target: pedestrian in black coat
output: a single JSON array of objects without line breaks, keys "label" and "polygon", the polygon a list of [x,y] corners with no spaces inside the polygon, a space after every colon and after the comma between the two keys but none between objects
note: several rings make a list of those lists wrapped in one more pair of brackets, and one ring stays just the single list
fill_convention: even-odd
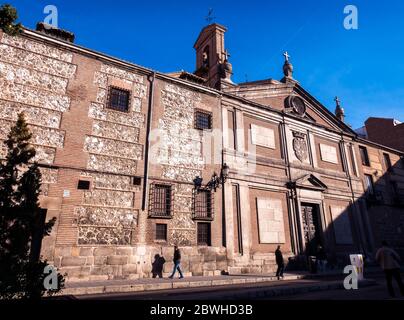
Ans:
[{"label": "pedestrian in black coat", "polygon": [[281,246],[278,246],[276,252],[275,250],[276,263],[278,267],[276,272],[276,276],[280,281],[280,277],[284,278],[283,271],[284,273],[284,261],[282,253],[280,249],[281,249]]}]

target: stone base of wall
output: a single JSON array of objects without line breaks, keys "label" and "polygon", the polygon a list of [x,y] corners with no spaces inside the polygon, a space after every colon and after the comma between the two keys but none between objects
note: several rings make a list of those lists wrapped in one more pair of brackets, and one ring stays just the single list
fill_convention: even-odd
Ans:
[{"label": "stone base of wall", "polygon": [[[165,247],[145,245],[146,246],[59,246],[55,248],[54,260],[53,262],[62,274],[66,273],[66,281],[87,281],[121,279],[130,279],[147,278],[152,277],[152,264],[155,259],[155,255],[158,254],[163,257],[166,261],[163,268],[163,277],[169,276],[173,268],[173,247]],[[206,247],[181,247],[181,268],[186,276],[210,276],[219,275],[228,271],[228,265],[226,257],[226,248]]]},{"label": "stone base of wall", "polygon": [[[243,274],[268,274],[275,273],[277,269],[277,266],[274,253],[256,253],[249,256],[243,256],[235,257],[233,262],[229,263],[228,271],[230,275]],[[284,254],[285,266],[288,267],[288,258],[294,256],[290,254]]]}]

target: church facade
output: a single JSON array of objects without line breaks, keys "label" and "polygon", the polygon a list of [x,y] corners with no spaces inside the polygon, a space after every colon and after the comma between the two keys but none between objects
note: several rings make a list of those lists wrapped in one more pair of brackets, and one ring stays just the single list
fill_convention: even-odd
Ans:
[{"label": "church facade", "polygon": [[[21,35],[12,37],[0,31],[0,140],[4,140],[19,112],[24,112],[33,134],[33,140],[42,174],[41,207],[58,220],[51,235],[42,242],[42,255],[68,275],[68,281],[149,277],[156,254],[165,257],[164,273],[172,271],[173,244],[182,248],[182,265],[186,275],[208,275],[274,272],[274,252],[279,244],[291,268],[304,268],[307,256],[315,255],[319,246],[323,246],[331,263],[341,266],[347,264],[350,253],[362,253],[371,261],[381,240],[387,239],[398,250],[404,251],[404,153],[360,138],[344,121],[344,111],[337,98],[336,114],[330,112],[293,78],[293,67],[286,52],[282,78],[236,84],[231,81],[232,69],[224,43],[226,28],[218,24],[211,24],[202,30],[194,46],[196,53],[196,71],[164,74],[87,49],[60,38],[61,32],[46,28],[41,32],[25,29]],[[5,157],[3,145],[0,157]]]}]

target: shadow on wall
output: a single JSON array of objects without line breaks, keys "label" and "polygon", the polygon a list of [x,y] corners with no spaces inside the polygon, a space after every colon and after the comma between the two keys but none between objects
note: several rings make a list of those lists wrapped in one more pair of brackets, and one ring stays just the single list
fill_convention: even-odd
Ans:
[{"label": "shadow on wall", "polygon": [[[364,185],[366,190],[364,194],[347,208],[343,208],[336,205],[328,205],[324,213],[327,217],[327,221],[332,221],[325,230],[321,230],[320,208],[313,208],[313,214],[305,222],[309,221],[304,229],[305,250],[302,254],[289,258],[285,267],[285,271],[306,270],[316,272],[317,267],[316,260],[326,260],[327,270],[339,270],[351,264],[349,254],[363,254],[366,265],[374,264],[376,250],[381,246],[381,242],[385,240],[398,252],[404,262],[404,187],[404,164],[402,159],[389,168],[382,176],[372,175],[365,175]],[[302,209],[301,216],[305,214]],[[400,177],[403,182],[399,182]]]},{"label": "shadow on wall", "polygon": [[164,265],[166,261],[164,257],[159,255],[160,254],[156,254],[154,257],[155,260],[154,261],[152,264],[152,271],[151,269],[152,276],[153,278],[160,277],[158,278],[163,278],[163,271]]}]

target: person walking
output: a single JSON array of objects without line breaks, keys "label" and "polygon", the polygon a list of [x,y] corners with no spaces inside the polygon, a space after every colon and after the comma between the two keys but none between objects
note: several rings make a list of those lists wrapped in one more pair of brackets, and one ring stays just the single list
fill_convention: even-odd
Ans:
[{"label": "person walking", "polygon": [[321,245],[318,245],[316,257],[316,263],[317,271],[320,273],[322,273],[326,271],[327,257],[326,253],[324,249]]},{"label": "person walking", "polygon": [[389,247],[388,243],[385,241],[382,242],[382,247],[377,251],[376,256],[376,261],[379,263],[385,274],[387,285],[388,290],[391,297],[395,297],[395,295],[392,283],[392,279],[394,278],[398,284],[402,295],[404,296],[404,285],[401,278],[400,271],[400,258],[396,251]]},{"label": "person walking", "polygon": [[184,277],[180,267],[181,257],[181,253],[178,247],[175,244],[174,249],[174,254],[173,258],[174,266],[172,274],[168,277],[172,280],[174,276],[177,270],[179,270],[178,271],[180,275],[179,279],[185,278]]},{"label": "person walking", "polygon": [[281,246],[278,246],[276,252],[275,250],[276,263],[278,267],[277,266],[276,276],[278,279],[279,281],[281,276],[283,279],[284,277],[283,273],[284,271],[284,261],[282,253],[280,249],[281,249]]}]

